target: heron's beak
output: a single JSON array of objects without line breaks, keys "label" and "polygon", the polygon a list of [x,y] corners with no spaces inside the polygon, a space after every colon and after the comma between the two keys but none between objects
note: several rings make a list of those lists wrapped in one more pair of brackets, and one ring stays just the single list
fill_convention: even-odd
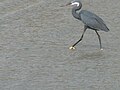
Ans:
[{"label": "heron's beak", "polygon": [[70,2],[65,5],[66,6],[71,5],[71,2]]},{"label": "heron's beak", "polygon": [[62,5],[61,7],[65,7],[66,6],[71,5],[71,2],[67,3],[66,5]]}]

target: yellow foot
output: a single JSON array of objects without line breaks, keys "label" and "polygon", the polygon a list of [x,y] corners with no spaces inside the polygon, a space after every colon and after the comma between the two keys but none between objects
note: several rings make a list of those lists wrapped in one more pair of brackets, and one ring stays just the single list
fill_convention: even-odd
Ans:
[{"label": "yellow foot", "polygon": [[77,49],[76,48],[72,46],[68,48],[70,49],[71,50]]}]

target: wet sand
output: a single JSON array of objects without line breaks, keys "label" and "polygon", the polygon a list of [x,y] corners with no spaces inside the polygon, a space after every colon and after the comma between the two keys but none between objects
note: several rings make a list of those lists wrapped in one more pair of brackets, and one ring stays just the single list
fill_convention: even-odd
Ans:
[{"label": "wet sand", "polygon": [[94,31],[88,29],[85,35],[83,41],[76,46],[76,50],[69,50],[68,48],[79,39],[83,31],[83,24],[79,21],[73,18],[71,12],[71,6],[65,7],[59,7],[70,0],[62,0],[0,0],[0,90],[119,90],[120,88],[120,9],[120,0],[82,0],[83,5],[83,9],[86,9],[95,13],[103,18],[110,30],[109,32],[104,32],[100,31],[100,33],[104,50],[102,51],[99,50],[99,44],[97,36]]}]

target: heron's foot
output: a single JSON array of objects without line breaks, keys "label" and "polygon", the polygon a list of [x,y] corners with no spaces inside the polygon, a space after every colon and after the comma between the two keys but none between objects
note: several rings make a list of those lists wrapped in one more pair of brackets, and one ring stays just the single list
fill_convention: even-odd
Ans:
[{"label": "heron's foot", "polygon": [[103,51],[103,48],[99,49],[102,51]]},{"label": "heron's foot", "polygon": [[76,48],[72,46],[68,48],[71,50],[75,50]]}]

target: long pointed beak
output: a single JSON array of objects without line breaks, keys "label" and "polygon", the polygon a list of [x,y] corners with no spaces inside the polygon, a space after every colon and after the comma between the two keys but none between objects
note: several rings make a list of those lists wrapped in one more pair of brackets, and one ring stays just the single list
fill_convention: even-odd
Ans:
[{"label": "long pointed beak", "polygon": [[65,5],[61,5],[61,7],[65,7],[66,6],[71,5],[71,2],[70,2]]},{"label": "long pointed beak", "polygon": [[65,5],[66,6],[71,5],[71,2],[70,2]]}]

